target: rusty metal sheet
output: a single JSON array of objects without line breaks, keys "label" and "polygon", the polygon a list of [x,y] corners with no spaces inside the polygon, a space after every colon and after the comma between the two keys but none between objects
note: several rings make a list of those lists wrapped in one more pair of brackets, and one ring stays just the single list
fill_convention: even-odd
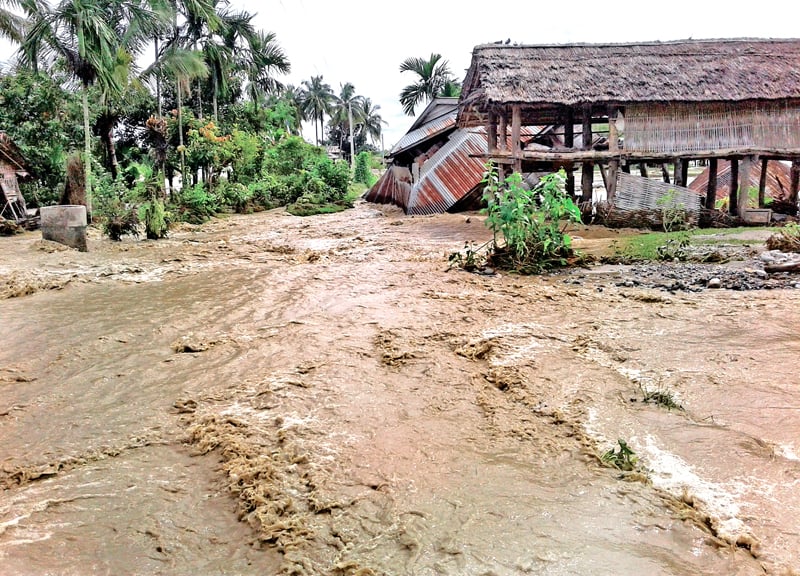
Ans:
[{"label": "rusty metal sheet", "polygon": [[453,111],[446,115],[435,119],[418,128],[407,133],[401,139],[392,149],[389,156],[395,156],[418,145],[455,127],[456,119],[456,111]]}]

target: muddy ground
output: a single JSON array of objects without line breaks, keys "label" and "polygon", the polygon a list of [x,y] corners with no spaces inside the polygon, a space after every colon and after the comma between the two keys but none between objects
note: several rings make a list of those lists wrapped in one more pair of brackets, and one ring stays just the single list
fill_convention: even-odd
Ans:
[{"label": "muddy ground", "polygon": [[[391,208],[362,204],[344,213],[300,219],[279,211],[227,218],[171,232],[169,240],[113,243],[93,235],[84,254],[42,241],[36,232],[0,240],[0,435],[3,447],[0,480],[0,563],[7,574],[478,574],[800,574],[800,458],[800,395],[796,373],[800,292],[791,276],[766,278],[759,271],[760,237],[729,265],[597,266],[549,276],[479,275],[446,269],[448,253],[490,237],[479,216],[451,215],[410,218]],[[610,467],[601,457],[622,440],[636,452],[628,471]],[[597,252],[617,233],[586,228],[577,243]],[[705,289],[698,276],[723,278],[721,289]],[[727,277],[747,283],[749,290],[725,288]]]}]

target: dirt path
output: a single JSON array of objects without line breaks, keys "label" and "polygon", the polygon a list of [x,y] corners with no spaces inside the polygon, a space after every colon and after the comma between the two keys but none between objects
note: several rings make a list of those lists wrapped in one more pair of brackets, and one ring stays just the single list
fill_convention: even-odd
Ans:
[{"label": "dirt path", "polygon": [[[277,211],[223,220],[175,232],[168,241],[112,243],[93,238],[89,252],[55,251],[32,234],[2,240],[0,299],[0,433],[4,448],[0,481],[0,559],[14,574],[194,573],[411,574],[782,574],[800,567],[797,437],[800,427],[795,374],[798,293],[791,290],[681,294],[619,286],[619,272],[538,278],[446,272],[446,255],[469,241],[489,239],[479,218],[450,215],[409,219],[395,211],[362,205],[342,214],[301,219]],[[640,471],[624,480],[597,457],[623,437],[640,457]],[[683,409],[669,410],[642,402],[642,389],[669,391]]]}]

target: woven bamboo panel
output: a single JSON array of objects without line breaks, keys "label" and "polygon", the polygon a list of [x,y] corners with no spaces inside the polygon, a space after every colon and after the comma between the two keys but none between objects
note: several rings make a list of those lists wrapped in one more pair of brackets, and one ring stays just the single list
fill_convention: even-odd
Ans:
[{"label": "woven bamboo panel", "polygon": [[616,194],[614,204],[617,209],[625,211],[651,210],[656,211],[662,209],[657,202],[665,196],[672,193],[674,195],[670,202],[674,207],[681,207],[690,213],[698,212],[701,208],[702,197],[690,189],[620,172],[618,177]]},{"label": "woven bamboo panel", "polygon": [[652,152],[694,152],[725,149],[762,147],[772,149],[800,150],[800,107],[777,104],[765,104],[703,103],[699,104],[659,104],[627,106],[625,113],[624,149],[631,151]]}]

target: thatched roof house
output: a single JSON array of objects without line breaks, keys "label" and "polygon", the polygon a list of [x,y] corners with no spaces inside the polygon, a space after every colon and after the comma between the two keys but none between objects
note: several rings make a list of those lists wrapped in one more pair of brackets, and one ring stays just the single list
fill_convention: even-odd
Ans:
[{"label": "thatched roof house", "polygon": [[[586,44],[529,46],[485,45],[476,47],[463,85],[458,122],[459,127],[485,126],[489,135],[488,158],[519,170],[537,164],[583,165],[582,191],[590,190],[594,163],[608,168],[610,177],[606,179],[609,198],[614,196],[617,172],[621,165],[674,162],[676,185],[685,185],[687,160],[726,158],[741,162],[744,173],[756,158],[796,160],[800,158],[800,40],[734,39],[615,44]],[[573,134],[566,133],[564,149],[525,150],[519,136],[522,125],[561,124],[570,128],[575,122],[584,126],[581,142],[575,142]],[[591,144],[598,132],[608,138],[608,150],[596,149]],[[510,126],[512,143],[510,149],[501,145]]]}]

